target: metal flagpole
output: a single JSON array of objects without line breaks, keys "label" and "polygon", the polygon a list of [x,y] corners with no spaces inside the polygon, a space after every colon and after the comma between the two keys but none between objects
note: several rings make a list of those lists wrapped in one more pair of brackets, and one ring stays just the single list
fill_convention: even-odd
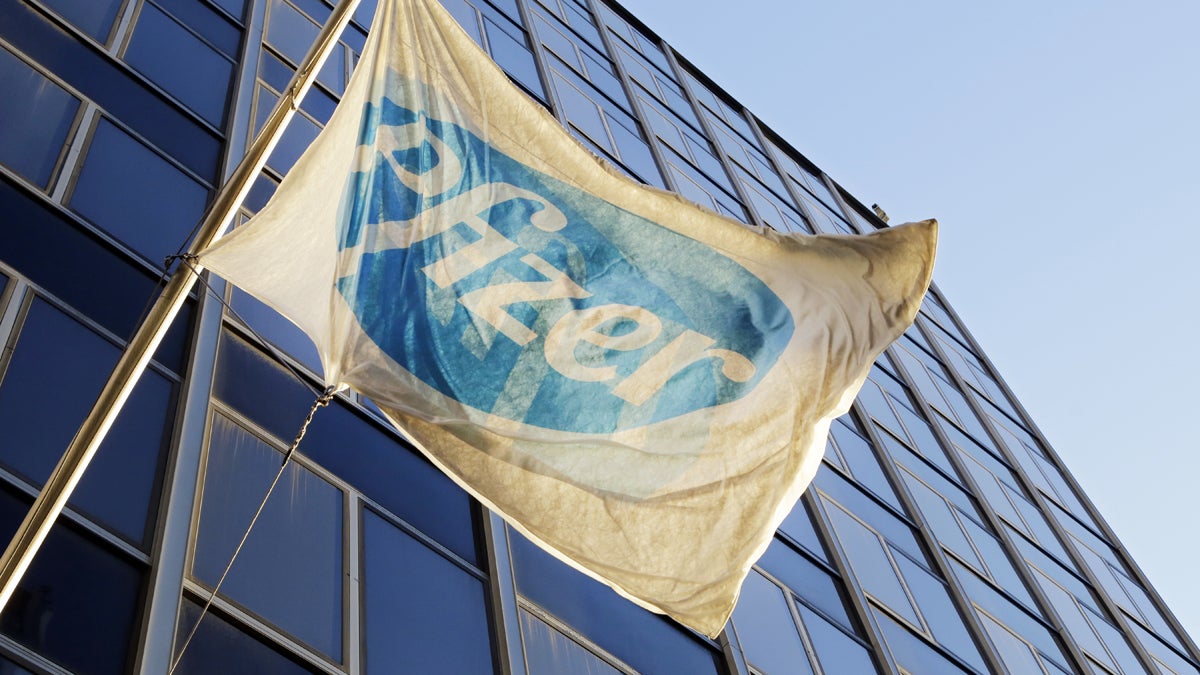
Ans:
[{"label": "metal flagpole", "polygon": [[[191,290],[202,267],[198,265],[179,265],[125,349],[98,398],[0,560],[0,613],[3,610],[129,395]],[[218,191],[186,255],[193,256],[218,240],[240,207],[250,188],[330,53],[336,45],[360,0],[340,0],[298,69],[287,89],[229,179]]]}]

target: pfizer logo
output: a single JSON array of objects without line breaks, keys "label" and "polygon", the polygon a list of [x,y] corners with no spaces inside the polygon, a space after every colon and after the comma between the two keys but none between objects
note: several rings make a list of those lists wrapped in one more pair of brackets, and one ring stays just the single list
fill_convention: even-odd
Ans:
[{"label": "pfizer logo", "polygon": [[345,276],[338,285],[366,335],[396,363],[439,392],[479,411],[535,427],[574,432],[605,434],[635,428],[737,400],[753,389],[773,366],[793,333],[793,319],[783,303],[757,277],[711,248],[532,169],[493,148],[462,127],[398,105],[386,98],[368,107],[359,160],[360,172],[349,181],[341,246]]}]

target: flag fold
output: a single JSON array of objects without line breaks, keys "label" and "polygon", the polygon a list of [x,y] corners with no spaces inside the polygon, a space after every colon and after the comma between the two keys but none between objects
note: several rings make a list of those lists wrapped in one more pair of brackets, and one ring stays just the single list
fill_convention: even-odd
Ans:
[{"label": "flag fold", "polygon": [[333,118],[255,217],[201,254],[201,262],[288,317],[317,343],[328,385],[347,385],[371,398],[435,465],[536,544],[637,603],[714,637],[727,622],[743,579],[820,465],[830,421],[848,409],[876,356],[911,324],[930,279],[937,235],[934,220],[857,236],[799,236],[750,227],[714,214],[672,194],[635,184],[580,145],[541,107],[516,88],[435,0],[382,0],[357,69]]}]

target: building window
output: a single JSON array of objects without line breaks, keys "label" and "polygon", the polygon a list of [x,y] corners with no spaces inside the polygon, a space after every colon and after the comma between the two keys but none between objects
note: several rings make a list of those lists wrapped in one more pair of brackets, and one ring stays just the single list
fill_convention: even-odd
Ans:
[{"label": "building window", "polygon": [[0,48],[0,90],[6,93],[0,100],[0,162],[39,187],[47,188],[80,105],[79,100],[5,49]]},{"label": "building window", "polygon": [[[343,493],[295,461],[288,468],[222,586],[222,595],[298,638],[337,662],[342,662],[343,555],[342,551]],[[220,413],[213,417],[205,475],[201,513],[192,572],[196,578],[211,587],[219,579],[283,458],[278,450]]]}]

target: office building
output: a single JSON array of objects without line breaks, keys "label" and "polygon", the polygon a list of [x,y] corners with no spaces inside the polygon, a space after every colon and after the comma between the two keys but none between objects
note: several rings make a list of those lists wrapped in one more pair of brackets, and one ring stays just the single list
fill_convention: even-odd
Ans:
[{"label": "office building", "polygon": [[[852,412],[834,423],[824,467],[746,582],[734,618],[719,641],[709,640],[631,604],[551,558],[508,529],[405,444],[365,399],[345,395],[320,413],[189,646],[177,673],[871,673],[1200,673],[1200,653],[1065,468],[936,288],[912,329],[879,359]],[[331,9],[325,0],[0,0],[0,534],[10,537],[76,429],[158,285],[164,257],[178,250],[285,86]],[[213,279],[215,298],[198,291],[182,313],[14,598],[0,618],[0,673],[165,673],[195,622],[312,401],[320,370],[312,346],[291,325],[245,294]],[[549,107],[582,143],[639,181],[669,189],[736,219],[792,232],[859,232],[886,226],[877,216],[611,0],[443,0],[454,16],[528,94]],[[250,194],[244,213],[258,209],[331,113],[365,39],[373,4],[366,0]]]}]

